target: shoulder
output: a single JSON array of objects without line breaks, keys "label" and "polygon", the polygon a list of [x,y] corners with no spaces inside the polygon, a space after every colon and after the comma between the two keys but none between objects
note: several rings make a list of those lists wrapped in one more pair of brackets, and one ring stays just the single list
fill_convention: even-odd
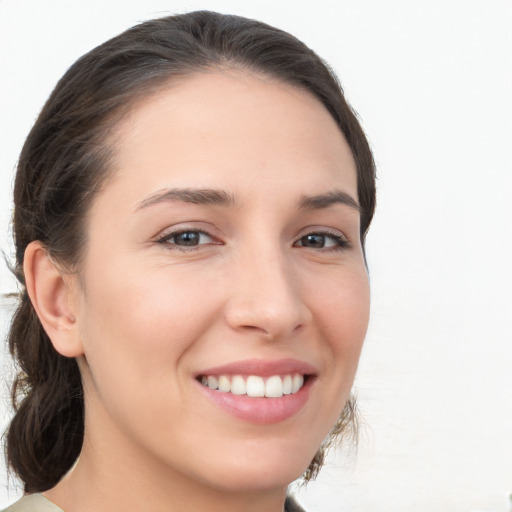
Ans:
[{"label": "shoulder", "polygon": [[45,498],[40,494],[32,494],[23,497],[18,501],[12,505],[2,511],[3,512],[64,512],[60,508],[55,505]]}]

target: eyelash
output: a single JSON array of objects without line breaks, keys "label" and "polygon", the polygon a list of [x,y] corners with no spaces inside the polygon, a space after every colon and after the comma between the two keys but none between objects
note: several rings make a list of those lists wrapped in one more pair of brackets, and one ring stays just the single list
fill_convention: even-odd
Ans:
[{"label": "eyelash", "polygon": [[[298,241],[301,241],[307,237],[314,236],[320,236],[326,239],[329,238],[335,242],[332,246],[319,248],[318,250],[325,252],[338,251],[342,251],[347,249],[351,247],[350,243],[347,239],[340,235],[327,231],[313,231],[302,236]],[[303,247],[301,244],[299,247]],[[295,246],[297,242],[294,245]]]},{"label": "eyelash", "polygon": [[[157,245],[158,244],[167,246],[169,250],[176,250],[184,252],[191,252],[199,250],[201,246],[209,244],[199,243],[196,245],[187,246],[183,246],[171,241],[180,235],[189,234],[199,234],[199,242],[201,241],[201,236],[205,236],[213,240],[213,237],[204,231],[196,229],[180,229],[180,230],[169,233],[156,240]],[[300,237],[294,244],[295,247],[301,247],[310,248],[303,245],[295,245],[310,236],[317,236],[332,240],[335,243],[331,246],[318,248],[319,251],[327,252],[342,251],[350,248],[351,246],[350,242],[342,236],[328,231],[313,231]],[[223,245],[219,242],[214,242],[210,245]]]},{"label": "eyelash", "polygon": [[[198,243],[197,245],[189,246],[181,246],[176,243],[173,243],[172,240],[181,235],[189,233],[199,234],[199,241],[201,241],[201,236],[205,236],[213,240],[213,237],[206,232],[201,230],[195,229],[180,229],[180,230],[169,233],[163,236],[156,241],[158,244],[167,246],[168,250],[176,250],[184,252],[190,252],[197,251],[203,244]],[[214,241],[213,245],[220,245],[220,243],[215,243]]]}]

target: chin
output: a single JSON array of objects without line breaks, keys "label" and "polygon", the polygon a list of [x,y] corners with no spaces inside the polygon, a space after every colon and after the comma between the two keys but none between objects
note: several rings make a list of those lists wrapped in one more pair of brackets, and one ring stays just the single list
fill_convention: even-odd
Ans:
[{"label": "chin", "polygon": [[248,494],[269,492],[288,487],[294,481],[302,475],[307,467],[299,469],[295,468],[280,468],[266,467],[265,470],[256,470],[247,467],[245,471],[230,475],[221,481],[217,480],[212,486],[223,492]]},{"label": "chin", "polygon": [[270,453],[253,454],[246,457],[236,457],[236,452],[232,452],[235,457],[230,462],[225,459],[216,467],[211,469],[215,477],[215,482],[210,482],[220,490],[232,492],[264,492],[286,487],[301,476],[306,471],[316,452],[305,454],[299,450],[291,451],[275,450]]}]

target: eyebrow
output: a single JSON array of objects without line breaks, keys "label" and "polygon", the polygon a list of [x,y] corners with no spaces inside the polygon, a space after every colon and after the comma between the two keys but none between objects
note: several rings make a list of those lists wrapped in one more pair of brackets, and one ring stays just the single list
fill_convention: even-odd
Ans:
[{"label": "eyebrow", "polygon": [[233,195],[223,190],[207,189],[175,188],[157,192],[141,202],[135,210],[143,209],[161,203],[178,201],[188,203],[205,205],[228,206],[232,206],[237,204]]},{"label": "eyebrow", "polygon": [[[233,206],[237,204],[234,195],[223,190],[217,189],[172,188],[159,191],[145,199],[137,206],[136,211],[158,204],[162,203],[178,201],[188,203],[205,205],[226,206]],[[303,196],[299,201],[299,209],[306,210],[316,210],[326,208],[334,204],[343,204],[361,213],[361,208],[355,199],[347,193],[337,190],[333,190],[323,194],[308,196]]]},{"label": "eyebrow", "polygon": [[338,190],[334,190],[323,194],[311,196],[303,196],[299,202],[299,209],[314,210],[326,208],[334,204],[343,204],[361,213],[361,208],[357,201],[353,197],[346,193]]}]

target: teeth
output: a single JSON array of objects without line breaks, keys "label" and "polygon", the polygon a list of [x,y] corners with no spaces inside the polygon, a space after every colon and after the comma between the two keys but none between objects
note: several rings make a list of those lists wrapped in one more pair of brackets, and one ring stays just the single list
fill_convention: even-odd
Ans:
[{"label": "teeth", "polygon": [[246,395],[250,397],[259,397],[278,398],[284,395],[293,394],[299,391],[304,386],[304,376],[300,374],[288,374],[283,376],[277,375],[271,376],[265,379],[259,376],[253,375],[247,377],[236,375],[231,377],[226,375],[214,376],[202,376],[201,381],[202,385],[221,392],[230,392],[235,395]]},{"label": "teeth", "polygon": [[219,391],[225,392],[229,392],[231,389],[231,384],[229,379],[227,376],[221,375],[218,380],[218,387]]},{"label": "teeth", "polygon": [[268,378],[265,384],[265,397],[279,397],[283,396],[283,384],[282,379],[278,376],[273,376]]},{"label": "teeth", "polygon": [[265,397],[265,384],[263,378],[258,376],[249,376],[247,379],[247,391],[246,389],[247,396],[254,397]]},{"label": "teeth", "polygon": [[292,389],[291,394],[295,393],[300,389],[302,388],[304,381],[303,375],[297,374],[293,376]]},{"label": "teeth", "polygon": [[246,383],[244,378],[240,376],[235,376],[232,378],[231,387],[231,393],[232,393],[236,395],[242,395],[246,394]]},{"label": "teeth", "polygon": [[218,389],[218,382],[217,378],[212,376],[208,376],[207,379],[207,384],[210,389]]},{"label": "teeth", "polygon": [[291,375],[286,375],[283,380],[283,394],[291,394],[292,390],[292,387],[293,379]]}]

